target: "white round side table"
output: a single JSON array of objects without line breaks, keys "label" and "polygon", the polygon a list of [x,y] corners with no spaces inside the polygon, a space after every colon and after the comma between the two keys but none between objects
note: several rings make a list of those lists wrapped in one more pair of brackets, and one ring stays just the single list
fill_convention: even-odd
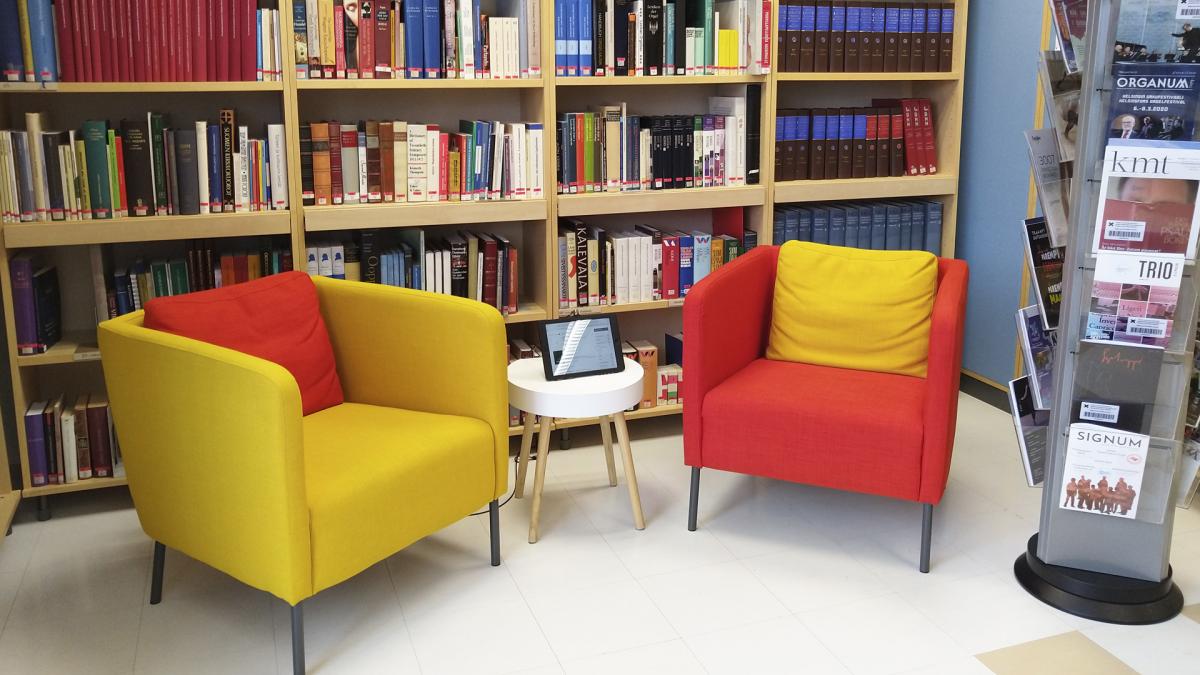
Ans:
[{"label": "white round side table", "polygon": [[624,372],[555,381],[546,380],[541,358],[516,360],[508,366],[509,398],[512,406],[526,413],[515,487],[515,498],[523,498],[536,415],[540,417],[537,460],[529,536],[529,543],[537,543],[541,500],[549,451],[552,418],[569,418],[573,419],[598,418],[605,450],[610,487],[618,485],[609,424],[615,422],[636,528],[641,531],[645,526],[624,411],[642,400],[644,371],[638,362],[626,360]]}]

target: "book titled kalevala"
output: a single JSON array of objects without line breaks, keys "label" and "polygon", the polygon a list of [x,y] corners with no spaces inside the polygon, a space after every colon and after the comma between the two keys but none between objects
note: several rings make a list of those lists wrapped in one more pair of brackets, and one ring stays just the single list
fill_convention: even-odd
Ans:
[{"label": "book titled kalevala", "polygon": [[1038,305],[1031,305],[1017,311],[1016,317],[1018,334],[1025,365],[1025,369],[1030,381],[1029,387],[1032,393],[1034,403],[1038,409],[1049,409],[1051,396],[1053,395],[1053,374],[1054,352],[1056,344],[1056,332],[1045,328]]},{"label": "book titled kalevala", "polygon": [[1196,207],[1197,188],[1200,184],[1200,143],[1182,141],[1174,142],[1113,139],[1106,149],[1101,183],[1102,208],[1098,209],[1093,238],[1093,253],[1105,250],[1184,254],[1191,260],[1196,257],[1197,224],[1200,214]]},{"label": "book titled kalevala", "polygon": [[1044,216],[1023,220],[1023,243],[1030,275],[1035,285],[1035,294],[1045,330],[1055,330],[1058,325],[1062,297],[1063,263],[1065,255],[1064,247],[1053,246]]},{"label": "book titled kalevala", "polygon": [[1065,456],[1062,484],[1059,496],[1059,508],[1101,515],[1131,519],[1137,518],[1138,500],[1150,445],[1149,436],[1085,424],[1071,424]]},{"label": "book titled kalevala", "polygon": [[1071,415],[1071,423],[1088,423],[1136,433],[1149,433],[1165,350],[1155,347],[1086,340],[1080,340],[1076,359],[1076,366]]},{"label": "book titled kalevala", "polygon": [[1145,254],[1102,251],[1097,257],[1085,338],[1094,340],[1165,347],[1169,341],[1177,307],[1184,266],[1183,254]]},{"label": "book titled kalevala", "polygon": [[1200,64],[1114,63],[1113,68],[1113,89],[1109,113],[1109,138],[1175,141],[1192,139],[1194,135],[1197,99],[1200,94]]},{"label": "book titled kalevala", "polygon": [[1017,435],[1021,459],[1028,485],[1035,488],[1044,481],[1047,431],[1050,411],[1037,407],[1033,398],[1032,376],[1025,376],[1009,382],[1008,389],[1010,407]]}]

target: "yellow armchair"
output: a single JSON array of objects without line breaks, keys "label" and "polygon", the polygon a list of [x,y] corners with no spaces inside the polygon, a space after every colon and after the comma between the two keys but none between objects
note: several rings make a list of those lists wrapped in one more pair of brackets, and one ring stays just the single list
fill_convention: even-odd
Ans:
[{"label": "yellow armchair", "polygon": [[498,498],[507,491],[508,440],[505,329],[499,313],[480,302],[371,284],[314,278],[346,403],[302,417],[299,387],[289,372],[277,364],[222,347],[143,327],[142,311],[101,323],[99,333],[106,383],[135,507],[142,527],[155,542],[151,604],[160,602],[166,545],[291,604],[294,672],[303,672],[302,601],[342,581],[490,502],[492,565],[499,565]]}]

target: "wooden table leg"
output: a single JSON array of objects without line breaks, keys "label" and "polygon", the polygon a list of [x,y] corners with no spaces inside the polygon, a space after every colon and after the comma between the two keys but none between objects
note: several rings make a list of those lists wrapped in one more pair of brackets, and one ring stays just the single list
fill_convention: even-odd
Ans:
[{"label": "wooden table leg", "polygon": [[524,413],[525,421],[523,430],[514,491],[515,498],[519,499],[523,498],[526,478],[535,423],[535,415],[531,413]]},{"label": "wooden table leg", "polygon": [[612,421],[611,416],[607,416],[600,417],[600,425],[608,473],[609,485],[615,487],[617,484],[617,478],[611,434],[611,425]]},{"label": "wooden table leg", "polygon": [[544,482],[548,460],[550,437],[550,417],[544,415],[541,420],[538,436],[538,446],[537,461],[528,541],[535,544],[538,540],[538,527]]},{"label": "wooden table leg", "polygon": [[626,476],[636,529],[641,530],[645,529],[645,523],[630,444],[626,420],[623,412],[617,412],[614,417],[617,435],[622,453],[622,460]]}]

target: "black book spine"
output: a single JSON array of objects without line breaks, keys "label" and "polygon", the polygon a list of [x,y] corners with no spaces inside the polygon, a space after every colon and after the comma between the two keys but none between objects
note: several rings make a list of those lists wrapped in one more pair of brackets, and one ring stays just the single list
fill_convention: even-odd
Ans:
[{"label": "black book spine", "polygon": [[686,75],[686,52],[687,8],[688,0],[674,0],[675,9],[674,20],[674,63],[676,75]]},{"label": "black book spine", "polygon": [[299,128],[299,137],[301,168],[302,200],[303,206],[310,206],[315,205],[315,192],[314,188],[312,144],[311,127],[307,124],[301,124]]},{"label": "black book spine", "polygon": [[[451,295],[464,298],[468,297],[468,275],[469,267],[467,257],[468,250],[466,241],[460,237],[450,241],[451,261]],[[500,270],[503,274],[506,270]]]},{"label": "black book spine", "polygon": [[607,33],[606,21],[607,11],[606,3],[602,1],[594,2],[593,25],[593,74],[598,75],[612,75],[611,69],[607,63],[606,41]]},{"label": "black book spine", "polygon": [[[355,72],[357,78],[358,66],[357,50],[358,48],[358,23],[356,19],[351,16],[356,12],[353,11],[344,13],[343,24],[343,34],[346,69],[347,73]],[[342,0],[337,0],[338,4],[342,4]]]},{"label": "black book spine", "polygon": [[760,156],[761,134],[760,120],[761,116],[761,98],[762,88],[758,86],[747,86],[746,101],[746,184],[751,185],[760,184]]},{"label": "black book spine", "polygon": [[612,69],[614,75],[625,76],[629,74],[629,65],[627,59],[629,46],[628,39],[628,17],[630,5],[626,0],[617,0],[614,4],[613,31],[614,49]]},{"label": "black book spine", "polygon": [[556,122],[556,132],[558,140],[555,148],[556,156],[555,160],[556,174],[557,192],[561,194],[565,192],[564,187],[565,183],[564,178],[564,147],[566,143],[566,132],[565,117],[561,115]]},{"label": "black book spine", "polygon": [[41,138],[49,200],[50,219],[55,221],[66,220],[65,196],[63,190],[61,176],[62,167],[59,158],[59,132],[43,132]]},{"label": "black book spine", "polygon": [[576,271],[577,293],[577,304],[581,307],[588,306],[588,279],[589,269],[588,246],[589,231],[587,226],[578,222],[574,224],[576,240]]},{"label": "black book spine", "polygon": [[151,152],[148,135],[148,127],[144,121],[122,120],[120,125],[123,142],[123,158],[126,176],[126,190],[129,214],[133,216],[144,216],[153,215],[154,209],[153,180],[150,158]]},{"label": "black book spine", "polygon": [[360,236],[361,281],[372,283],[380,283],[379,270],[379,253],[377,249],[377,230],[362,230]]},{"label": "black book spine", "polygon": [[643,43],[645,75],[657,76],[662,73],[663,60],[664,16],[663,0],[643,0]]},{"label": "black book spine", "polygon": [[34,274],[33,279],[34,300],[37,331],[37,342],[40,346],[41,353],[60,340],[62,331],[61,318],[59,284],[56,269],[51,266],[40,270]]},{"label": "black book spine", "polygon": [[234,184],[233,154],[237,152],[237,132],[235,115],[233,109],[222,109],[219,114],[221,141],[222,201],[224,213],[235,211],[236,199]]},{"label": "black book spine", "polygon": [[194,128],[175,130],[175,150],[179,192],[178,201],[179,213],[185,215],[198,215],[200,211],[198,188],[198,168],[196,150],[196,132]]},{"label": "black book spine", "polygon": [[682,116],[681,119],[684,143],[684,150],[681,169],[684,179],[684,187],[689,188],[696,187],[695,180],[695,171],[694,156],[695,152],[693,127],[694,129],[694,118],[691,116]]},{"label": "black book spine", "polygon": [[167,168],[167,182],[169,215],[178,215],[180,211],[179,180],[176,152],[176,130],[168,130],[166,134]]}]

